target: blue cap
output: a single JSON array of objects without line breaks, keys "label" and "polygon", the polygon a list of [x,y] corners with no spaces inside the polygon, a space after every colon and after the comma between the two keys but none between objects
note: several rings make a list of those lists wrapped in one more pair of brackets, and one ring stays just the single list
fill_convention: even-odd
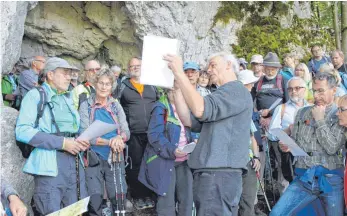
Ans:
[{"label": "blue cap", "polygon": [[189,69],[193,69],[198,71],[199,69],[200,71],[200,68],[198,64],[194,62],[185,62],[183,66],[183,69],[184,71]]}]

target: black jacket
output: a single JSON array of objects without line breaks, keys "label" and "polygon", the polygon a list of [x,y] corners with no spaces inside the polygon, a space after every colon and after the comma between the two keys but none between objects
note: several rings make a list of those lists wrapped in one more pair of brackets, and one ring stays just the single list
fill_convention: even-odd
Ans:
[{"label": "black jacket", "polygon": [[157,93],[155,87],[146,85],[144,86],[144,90],[141,96],[136,89],[130,82],[129,79],[125,79],[122,83],[124,86],[119,97],[119,100],[124,110],[129,127],[131,133],[147,133],[148,126],[151,112],[153,106],[157,99]]}]

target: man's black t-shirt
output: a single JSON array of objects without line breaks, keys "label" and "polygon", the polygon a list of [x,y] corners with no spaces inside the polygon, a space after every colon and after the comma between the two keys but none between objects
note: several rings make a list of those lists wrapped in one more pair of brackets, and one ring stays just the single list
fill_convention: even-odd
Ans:
[{"label": "man's black t-shirt", "polygon": [[281,84],[282,92],[277,85],[277,77],[271,80],[268,80],[264,75],[261,89],[257,90],[258,83],[260,80],[254,84],[254,86],[251,91],[252,97],[256,99],[256,107],[258,111],[264,109],[269,109],[272,104],[279,98],[283,99],[282,103],[284,103],[288,101],[289,100],[289,96],[286,87],[288,80],[286,79],[282,76],[282,80]]}]

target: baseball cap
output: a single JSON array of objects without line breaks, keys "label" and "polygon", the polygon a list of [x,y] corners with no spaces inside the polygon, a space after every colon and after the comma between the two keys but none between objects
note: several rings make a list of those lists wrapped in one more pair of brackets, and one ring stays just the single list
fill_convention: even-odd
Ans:
[{"label": "baseball cap", "polygon": [[61,58],[55,57],[51,57],[46,61],[44,69],[42,71],[43,74],[46,74],[47,72],[55,70],[57,68],[62,68],[74,70],[81,71],[76,67],[72,66],[65,60]]},{"label": "baseball cap", "polygon": [[258,54],[256,54],[252,56],[251,59],[251,63],[258,63],[262,64],[263,62],[263,56]]},{"label": "baseball cap", "polygon": [[185,62],[183,66],[183,69],[184,71],[188,69],[193,69],[198,71],[199,69],[200,71],[200,68],[198,64],[194,62]]},{"label": "baseball cap", "polygon": [[238,73],[238,80],[244,84],[244,85],[247,84],[253,83],[257,82],[259,78],[255,77],[253,71],[249,70],[243,70]]}]

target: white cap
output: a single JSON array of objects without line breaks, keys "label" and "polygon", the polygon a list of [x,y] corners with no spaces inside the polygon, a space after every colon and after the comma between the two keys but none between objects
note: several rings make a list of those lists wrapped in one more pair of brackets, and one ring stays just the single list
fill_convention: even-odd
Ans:
[{"label": "white cap", "polygon": [[251,59],[251,63],[258,63],[262,64],[263,62],[263,56],[258,54],[256,54],[252,56]]},{"label": "white cap", "polygon": [[254,76],[254,75],[253,71],[249,70],[243,70],[238,73],[238,80],[244,84],[244,85],[247,84],[253,83],[257,82],[259,78]]}]

